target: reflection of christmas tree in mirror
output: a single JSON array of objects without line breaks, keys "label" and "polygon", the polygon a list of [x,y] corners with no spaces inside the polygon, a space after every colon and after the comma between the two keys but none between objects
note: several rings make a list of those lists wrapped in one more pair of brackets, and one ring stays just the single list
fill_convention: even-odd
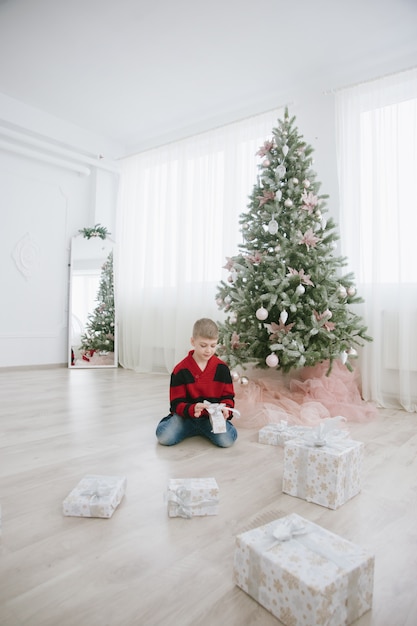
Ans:
[{"label": "reflection of christmas tree in mirror", "polygon": [[85,332],[81,338],[81,348],[83,352],[83,359],[88,362],[90,359],[108,355],[114,352],[115,330],[114,280],[113,267],[113,251],[111,251],[101,269],[101,273],[99,287],[96,299],[96,306],[93,312],[88,317]]},{"label": "reflection of christmas tree in mirror", "polygon": [[251,364],[263,368],[274,368],[284,372],[328,361],[330,366],[338,358],[352,371],[351,359],[357,355],[356,348],[371,340],[360,317],[352,311],[351,306],[363,301],[357,296],[352,274],[343,275],[341,269],[346,263],[346,258],[334,255],[338,237],[333,219],[324,217],[327,196],[319,194],[320,185],[311,166],[313,149],[304,140],[295,127],[295,117],[290,118],[286,109],[284,117],[272,131],[272,139],[265,142],[257,154],[261,159],[260,174],[249,199],[248,210],[239,217],[244,242],[240,246],[240,253],[227,259],[225,267],[229,272],[228,280],[220,282],[216,298],[218,306],[226,313],[225,321],[219,323],[220,339],[219,355],[226,360],[231,368]]}]

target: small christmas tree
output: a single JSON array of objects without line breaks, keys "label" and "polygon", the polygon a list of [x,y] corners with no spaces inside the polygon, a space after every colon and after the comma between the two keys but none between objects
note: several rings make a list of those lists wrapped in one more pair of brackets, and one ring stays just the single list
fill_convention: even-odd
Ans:
[{"label": "small christmas tree", "polygon": [[362,346],[364,341],[371,341],[360,317],[350,310],[349,306],[363,301],[356,293],[353,274],[342,275],[341,268],[346,265],[346,258],[334,255],[338,238],[334,221],[325,217],[327,196],[319,193],[320,185],[311,166],[313,149],[305,142],[295,126],[295,117],[290,117],[286,108],[284,117],[272,131],[273,135],[256,153],[262,160],[259,166],[260,174],[251,194],[247,212],[241,214],[240,219],[244,243],[240,245],[240,253],[227,259],[225,267],[230,273],[227,281],[220,281],[216,297],[217,305],[227,313],[226,321],[219,323],[219,352],[232,368],[251,363],[260,368],[270,367],[284,372],[325,361],[329,361],[329,372],[334,359],[340,359],[352,371],[350,359],[358,354],[354,346]]},{"label": "small christmas tree", "polygon": [[111,251],[102,267],[98,293],[96,299],[97,305],[93,312],[89,314],[85,333],[81,338],[81,347],[84,353],[105,352],[114,352],[115,313],[114,298],[113,255],[113,251]]}]

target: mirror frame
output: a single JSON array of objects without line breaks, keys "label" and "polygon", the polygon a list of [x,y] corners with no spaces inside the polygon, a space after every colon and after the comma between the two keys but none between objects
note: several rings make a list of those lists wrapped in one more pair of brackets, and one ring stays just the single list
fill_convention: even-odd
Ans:
[{"label": "mirror frame", "polygon": [[[107,363],[109,352],[94,350],[90,352],[82,349],[82,344],[74,341],[74,324],[78,325],[79,340],[81,340],[86,331],[89,317],[94,315],[99,305],[100,287],[104,266],[111,252],[115,251],[115,242],[109,237],[102,238],[97,236],[88,238],[81,234],[71,239],[69,283],[68,330],[68,369],[118,368],[118,328],[116,307],[114,307],[114,344],[113,359],[111,363]],[[80,295],[83,314],[79,316],[75,315],[74,298],[76,294],[76,278],[85,274],[98,285],[95,291],[93,303],[92,296],[88,307],[85,301],[85,295]],[[114,296],[114,266],[113,268],[113,298]]]}]

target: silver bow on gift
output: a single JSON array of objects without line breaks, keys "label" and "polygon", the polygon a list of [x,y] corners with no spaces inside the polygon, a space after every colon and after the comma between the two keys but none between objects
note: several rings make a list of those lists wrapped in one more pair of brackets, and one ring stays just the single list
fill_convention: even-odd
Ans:
[{"label": "silver bow on gift", "polygon": [[221,414],[223,417],[222,409],[226,409],[231,412],[235,414],[236,414],[237,417],[240,417],[240,413],[238,410],[230,408],[226,404],[222,403],[211,403],[207,401],[203,401],[209,414],[213,416],[216,414]]},{"label": "silver bow on gift", "polygon": [[82,491],[80,494],[82,496],[89,496],[89,503],[90,513],[92,516],[96,516],[100,513],[100,508],[103,504],[102,500],[107,497],[111,494],[112,490],[111,486],[96,481],[90,489]]},{"label": "silver bow on gift", "polygon": [[273,530],[273,535],[275,539],[279,542],[289,541],[296,536],[301,535],[306,533],[307,531],[305,527],[301,522],[297,522],[288,518],[284,518],[279,520]]},{"label": "silver bow on gift", "polygon": [[349,434],[347,430],[341,430],[339,427],[341,422],[347,419],[341,416],[336,416],[338,417],[324,419],[319,425],[304,433],[302,437],[302,440],[309,445],[317,447],[322,447],[327,445],[331,446],[338,445],[340,441],[346,438]]}]

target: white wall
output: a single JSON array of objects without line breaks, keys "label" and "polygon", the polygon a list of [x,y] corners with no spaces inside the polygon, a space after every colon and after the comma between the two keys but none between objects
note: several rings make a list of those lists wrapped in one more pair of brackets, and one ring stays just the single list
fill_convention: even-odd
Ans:
[{"label": "white wall", "polygon": [[[0,318],[0,367],[63,364],[67,363],[69,270],[70,240],[78,233],[78,229],[99,223],[107,227],[116,241],[115,220],[118,181],[117,164],[111,159],[111,154],[121,154],[120,146],[114,146],[79,129],[75,129],[38,111],[34,111],[23,105],[12,106],[13,102],[0,95],[1,112],[0,120],[0,291],[1,295]],[[314,168],[322,184],[321,192],[329,195],[328,210],[338,222],[338,191],[335,147],[333,97],[311,93],[295,95],[293,104],[289,107],[290,114],[295,115],[298,129],[314,150]],[[22,130],[27,136],[49,141],[60,148],[71,149],[79,154],[80,170],[90,169],[88,175],[5,149],[1,141],[1,128]],[[110,155],[104,162],[94,166],[94,156],[104,152]],[[9,138],[8,142],[18,148],[22,144]],[[38,157],[52,154],[41,150]]]},{"label": "white wall", "polygon": [[[72,129],[54,119],[48,127],[46,116],[35,111],[15,109],[7,116],[7,107],[2,107],[0,123],[0,292],[0,367],[11,366],[57,364],[67,364],[69,269],[70,240],[80,229],[100,222],[114,234],[118,175],[113,169],[117,165],[107,160],[108,170],[94,164],[94,143],[99,154],[105,142],[93,138],[79,129]],[[73,172],[72,166],[79,167],[82,173]],[[71,156],[63,155],[66,149]]]}]

